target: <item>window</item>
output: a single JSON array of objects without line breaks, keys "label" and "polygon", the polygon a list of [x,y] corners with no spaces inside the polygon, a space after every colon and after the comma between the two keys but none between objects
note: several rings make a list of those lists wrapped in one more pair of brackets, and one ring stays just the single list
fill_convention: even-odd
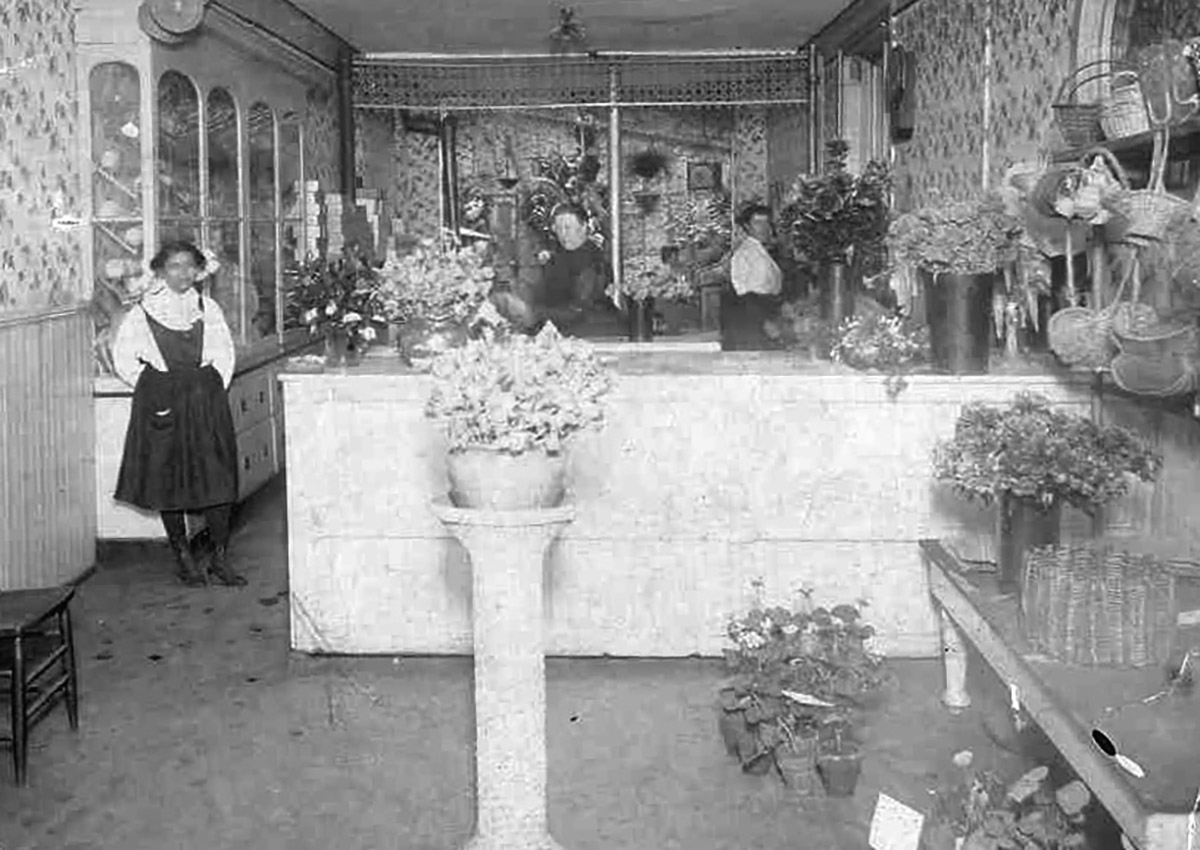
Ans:
[{"label": "window", "polygon": [[240,192],[239,120],[236,104],[232,95],[224,88],[214,88],[209,93],[205,105],[207,145],[207,182],[203,240],[205,245],[217,255],[220,267],[216,276],[209,282],[209,293],[223,309],[235,341],[244,342],[245,317],[242,310],[244,297],[240,250],[242,221]]},{"label": "window", "polygon": [[90,73],[89,90],[91,104],[92,244],[97,293],[110,293],[118,301],[126,297],[128,283],[142,273],[145,237],[142,204],[140,109],[141,93],[138,71],[131,65],[120,62],[106,62],[95,66]]},{"label": "window", "polygon": [[200,139],[200,108],[198,91],[189,78],[177,71],[167,71],[160,77],[157,104],[157,135],[156,168],[159,243],[175,239],[186,239],[199,244],[201,240]]}]

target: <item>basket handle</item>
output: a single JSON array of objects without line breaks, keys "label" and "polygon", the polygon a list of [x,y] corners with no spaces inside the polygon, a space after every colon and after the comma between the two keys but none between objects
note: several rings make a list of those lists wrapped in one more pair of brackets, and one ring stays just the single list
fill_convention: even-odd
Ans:
[{"label": "basket handle", "polygon": [[1097,146],[1087,151],[1081,158],[1080,162],[1085,167],[1089,166],[1094,157],[1104,158],[1106,164],[1114,174],[1124,189],[1130,189],[1130,182],[1127,173],[1115,155],[1111,150],[1101,146]]},{"label": "basket handle", "polygon": [[1160,194],[1165,193],[1165,171],[1170,147],[1168,127],[1164,126],[1155,131],[1153,142],[1152,162],[1149,182],[1147,188]]},{"label": "basket handle", "polygon": [[[1056,102],[1063,102],[1065,97],[1071,96],[1082,85],[1093,80],[1102,78],[1111,75],[1114,69],[1120,66],[1112,59],[1101,59],[1089,62],[1076,68],[1063,80],[1056,97]],[[1072,81],[1082,72],[1090,68],[1095,68],[1104,65],[1112,66],[1109,70],[1089,75],[1084,79],[1077,81],[1072,86]]]}]

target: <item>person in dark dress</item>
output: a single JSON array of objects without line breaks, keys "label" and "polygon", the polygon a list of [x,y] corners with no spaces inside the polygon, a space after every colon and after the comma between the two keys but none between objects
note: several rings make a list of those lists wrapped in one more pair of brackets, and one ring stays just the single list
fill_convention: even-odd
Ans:
[{"label": "person in dark dress", "polygon": [[779,320],[782,303],[782,273],[770,251],[773,231],[770,207],[752,203],[737,217],[744,236],[730,256],[730,276],[722,291],[720,312],[723,350],[773,350],[782,346],[772,332]]},{"label": "person in dark dress", "polygon": [[[209,575],[226,586],[243,586],[247,581],[229,566],[227,555],[231,509],[237,495],[238,479],[236,441],[227,392],[234,369],[234,349],[229,329],[218,303],[197,291],[196,283],[207,262],[203,253],[188,241],[165,243],[150,263],[153,279],[140,301],[124,318],[113,346],[113,361],[118,375],[134,389],[131,412],[114,498],[141,508],[160,512],[181,580],[190,587],[207,583]],[[186,530],[185,513],[203,512],[214,545],[210,561],[203,569],[192,556]]]},{"label": "person in dark dress", "polygon": [[529,306],[532,316],[531,330],[536,331],[548,320],[564,333],[578,335],[583,331],[591,335],[618,334],[621,328],[620,313],[605,294],[610,278],[609,265],[602,250],[589,238],[586,213],[576,205],[561,204],[553,212],[553,229],[561,249],[550,254],[546,259],[540,279],[529,296]]}]

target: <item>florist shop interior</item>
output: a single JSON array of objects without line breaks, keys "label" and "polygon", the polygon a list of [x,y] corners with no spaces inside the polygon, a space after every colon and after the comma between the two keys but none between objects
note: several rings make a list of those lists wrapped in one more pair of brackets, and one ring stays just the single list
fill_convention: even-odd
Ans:
[{"label": "florist shop interior", "polygon": [[[27,847],[221,846],[498,848],[599,847],[1190,850],[1200,833],[1200,703],[1193,686],[1200,645],[1200,229],[1200,9],[1185,0],[879,0],[670,4],[597,0],[571,8],[514,0],[495,13],[455,0],[403,14],[379,0],[173,0],[0,5],[17,93],[0,97],[0,140],[11,163],[0,224],[0,342],[5,348],[0,640],[12,657],[14,795],[0,802],[0,844]],[[113,339],[150,285],[149,258],[172,239],[191,240],[207,257],[201,288],[224,312],[237,361],[228,391],[238,462],[236,532],[229,550],[250,588],[181,587],[163,566],[161,518],[113,498],[135,394],[115,373]],[[36,593],[66,587],[76,616],[47,631]],[[151,764],[155,805],[183,813],[168,824],[141,800]],[[187,517],[196,559],[210,547],[202,518]],[[141,720],[122,723],[132,693],[145,695]]]}]

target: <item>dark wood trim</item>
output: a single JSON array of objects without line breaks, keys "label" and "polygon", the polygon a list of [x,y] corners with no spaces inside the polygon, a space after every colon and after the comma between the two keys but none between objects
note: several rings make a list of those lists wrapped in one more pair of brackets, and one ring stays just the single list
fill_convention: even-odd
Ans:
[{"label": "dark wood trim", "polygon": [[856,55],[868,46],[873,52],[875,39],[882,39],[882,34],[875,34],[893,13],[891,0],[856,0],[813,36],[806,45],[813,45],[826,54],[842,51]]}]

